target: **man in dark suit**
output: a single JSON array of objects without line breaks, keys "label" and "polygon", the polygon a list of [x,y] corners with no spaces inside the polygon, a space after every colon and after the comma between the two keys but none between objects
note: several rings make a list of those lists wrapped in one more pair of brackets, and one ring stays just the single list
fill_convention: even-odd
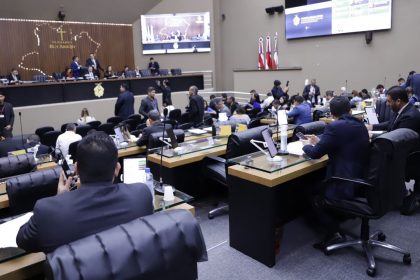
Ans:
[{"label": "man in dark suit", "polygon": [[80,177],[80,185],[75,191],[69,191],[72,178],[65,179],[64,173],[60,174],[57,196],[45,198],[37,201],[33,211],[33,215],[28,222],[21,227],[16,238],[18,246],[28,252],[42,251],[48,253],[60,246],[140,217],[153,214],[152,197],[146,185],[141,183],[129,185],[123,184],[113,184],[114,178],[118,175],[121,166],[118,162],[118,151],[112,139],[102,132],[94,132],[82,139],[78,146],[76,172]]},{"label": "man in dark suit", "polygon": [[195,126],[199,125],[203,122],[204,114],[204,99],[199,95],[198,94],[198,88],[195,86],[190,86],[189,91],[189,105],[187,111],[189,114],[189,118],[190,122],[193,122]]},{"label": "man in dark suit", "polygon": [[86,61],[86,62],[85,66],[87,67],[92,66],[94,74],[99,78],[101,77],[100,75],[100,71],[102,71],[103,73],[104,69],[101,66],[99,61],[96,58],[94,53],[91,53]]},{"label": "man in dark suit", "polygon": [[[34,133],[27,138],[25,145],[24,143],[24,149],[29,153],[34,153],[35,158],[36,157],[39,155],[44,155],[49,153],[50,148],[47,146],[40,143],[40,137]],[[36,155],[35,153],[36,151]]]},{"label": "man in dark suit", "polygon": [[77,79],[78,78],[83,76],[83,68],[79,63],[79,57],[77,56],[73,56],[72,61],[70,67],[72,71],[73,75],[73,77]]},{"label": "man in dark suit", "polygon": [[[369,137],[367,129],[361,121],[351,115],[351,110],[350,103],[347,97],[339,96],[331,100],[330,105],[331,113],[336,120],[327,126],[323,134],[320,139],[316,136],[308,136],[310,145],[304,145],[303,150],[307,155],[313,159],[318,159],[325,155],[329,156],[326,175],[327,178],[334,176],[345,178],[363,178],[363,171],[368,163],[369,149]],[[321,208],[315,207],[315,210],[321,223],[327,229],[327,236],[325,241],[313,245],[319,249],[323,249],[329,242],[332,239],[342,238],[339,233],[339,222],[325,210]],[[329,199],[350,199],[355,196],[353,184],[339,184],[341,185],[330,184],[325,186],[325,190],[323,195]]]},{"label": "man in dark suit", "polygon": [[159,75],[160,73],[159,71],[160,67],[158,62],[154,61],[154,59],[155,58],[151,57],[148,65],[148,68],[153,76],[155,75]]},{"label": "man in dark suit", "polygon": [[12,133],[13,129],[14,119],[15,117],[13,107],[11,103],[5,102],[5,98],[4,94],[0,91],[0,140],[2,140],[5,138],[11,138],[13,137]]},{"label": "man in dark suit", "polygon": [[[399,86],[393,86],[387,92],[387,102],[391,109],[395,113],[390,120],[385,122],[374,125],[367,125],[368,130],[379,130],[390,131],[401,128],[408,128],[413,130],[420,134],[420,113],[416,107],[409,102],[407,91],[403,88]],[[401,210],[401,213],[405,215],[410,215],[415,209],[417,198],[416,198],[420,193],[420,187],[419,182],[416,182],[413,191],[408,191],[403,203]]]},{"label": "man in dark suit", "polygon": [[146,118],[148,117],[149,113],[151,110],[155,110],[159,111],[158,103],[156,97],[155,98],[156,91],[154,87],[149,87],[147,90],[147,95],[143,100],[142,98],[141,104],[138,112]]},{"label": "man in dark suit", "polygon": [[13,68],[10,73],[7,77],[7,78],[9,82],[9,84],[16,84],[20,82],[21,80],[21,78],[17,70],[18,69]]},{"label": "man in dark suit", "polygon": [[374,125],[367,125],[368,130],[382,130],[388,132],[400,128],[408,128],[413,130],[420,134],[420,113],[416,107],[409,103],[408,94],[401,86],[395,86],[390,88],[387,92],[387,102],[390,107],[395,114],[393,116],[389,121],[384,122]]},{"label": "man in dark suit", "polygon": [[125,120],[131,115],[134,114],[134,96],[132,92],[128,91],[128,86],[126,83],[122,83],[120,87],[120,93],[119,95],[116,103],[114,112],[115,116],[118,116]]},{"label": "man in dark suit", "polygon": [[[156,110],[151,110],[149,113],[147,121],[146,120],[147,127],[143,129],[141,136],[137,141],[137,145],[140,146],[147,145],[149,141],[149,137],[152,133],[159,132],[163,132],[164,126],[162,122],[161,124],[160,117],[160,113]],[[166,124],[168,125],[165,125],[165,129],[168,129],[172,127],[170,124]]]},{"label": "man in dark suit", "polygon": [[320,95],[320,89],[318,85],[316,85],[316,79],[312,79],[310,84],[304,87],[303,94],[303,96],[307,95],[309,99],[309,100],[312,104],[313,105],[318,104],[318,99]]}]

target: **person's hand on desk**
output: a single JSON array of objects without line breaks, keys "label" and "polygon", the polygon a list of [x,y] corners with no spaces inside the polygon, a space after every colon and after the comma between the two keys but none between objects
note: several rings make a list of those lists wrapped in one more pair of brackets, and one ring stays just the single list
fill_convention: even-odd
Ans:
[{"label": "person's hand on desk", "polygon": [[306,140],[300,140],[302,141],[306,141],[302,143],[305,145],[313,145],[313,146],[317,144],[320,140],[316,135],[306,135],[304,136],[308,139]]}]

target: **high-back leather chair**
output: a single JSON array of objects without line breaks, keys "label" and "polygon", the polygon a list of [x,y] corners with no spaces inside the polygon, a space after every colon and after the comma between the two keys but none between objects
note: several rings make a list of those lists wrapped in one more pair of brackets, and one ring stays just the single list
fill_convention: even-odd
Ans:
[{"label": "high-back leather chair", "polygon": [[197,267],[197,262],[208,261],[206,247],[200,227],[194,217],[187,210],[170,210],[149,215],[89,236],[62,246],[47,255],[47,279],[61,280],[68,279],[87,279],[106,280],[110,279],[179,280],[194,280],[198,278]]},{"label": "high-back leather chair", "polygon": [[168,117],[169,119],[177,121],[178,123],[181,122],[181,110],[179,109],[175,109],[170,111]]},{"label": "high-back leather chair", "polygon": [[372,251],[373,247],[380,247],[400,253],[404,255],[403,262],[407,264],[411,263],[411,258],[409,252],[384,242],[386,236],[379,231],[371,235],[369,229],[369,221],[372,219],[379,219],[388,212],[393,210],[400,205],[406,193],[405,182],[405,171],[407,158],[408,154],[418,146],[419,137],[417,133],[409,129],[401,128],[382,135],[374,139],[371,145],[369,161],[369,165],[365,179],[355,178],[342,178],[334,177],[329,179],[328,182],[338,184],[344,184],[353,183],[354,187],[359,187],[357,191],[363,191],[365,196],[352,199],[338,200],[324,199],[324,206],[332,210],[349,216],[362,219],[360,240],[352,240],[328,246],[324,251],[327,255],[337,249],[358,245],[362,245],[369,263],[367,274],[373,277],[376,273],[376,266],[374,257]]},{"label": "high-back leather chair", "polygon": [[169,74],[169,69],[159,69],[159,74],[162,76],[168,76]]},{"label": "high-back leather chair", "polygon": [[72,142],[69,146],[68,153],[73,161],[76,162],[77,160],[77,149],[79,142],[80,144],[80,139],[79,141]]},{"label": "high-back leather chair", "polygon": [[87,125],[78,125],[76,128],[76,134],[78,134],[83,137],[85,137],[90,130],[92,130],[92,127],[90,125],[86,124]]},{"label": "high-back leather chair", "polygon": [[171,74],[175,76],[176,75],[182,75],[182,70],[179,68],[174,68],[170,70]]},{"label": "high-back leather chair", "polygon": [[55,147],[57,139],[61,133],[60,131],[49,131],[45,133],[40,137],[40,139],[41,143],[49,147]]},{"label": "high-back leather chair", "polygon": [[140,72],[141,77],[147,77],[152,76],[151,71],[148,69],[141,69]]},{"label": "high-back leather chair", "polygon": [[381,124],[381,122],[389,121],[392,117],[394,114],[389,105],[387,104],[386,99],[382,98],[379,98],[376,103],[376,109],[375,109],[378,116],[378,120]]},{"label": "high-back leather chair", "polygon": [[[203,162],[202,174],[208,179],[216,182],[228,188],[227,177],[227,169],[231,164],[230,159],[234,158],[258,151],[258,150],[255,146],[251,144],[250,140],[254,139],[255,140],[264,141],[262,134],[262,131],[268,127],[266,126],[259,126],[261,127],[252,128],[245,131],[231,134],[228,139],[226,150],[225,158],[213,156],[207,156]],[[208,214],[209,220],[217,216],[228,212],[228,206],[223,206],[212,210]]]},{"label": "high-back leather chair", "polygon": [[[162,137],[162,132],[157,132],[149,135],[148,149],[151,149],[160,147],[163,145],[167,145],[158,139]],[[181,129],[175,129],[173,130],[176,137],[178,143],[180,143],[184,142],[185,136],[185,134],[183,130]],[[165,130],[164,136],[165,138],[168,137]],[[168,129],[170,126],[171,125],[168,125]]]},{"label": "high-back leather chair", "polygon": [[54,128],[50,126],[44,126],[46,127],[41,127],[36,129],[35,132],[35,134],[39,136],[40,137],[45,133],[49,131],[54,131]]},{"label": "high-back leather chair", "polygon": [[90,125],[93,129],[97,129],[99,126],[100,124],[101,126],[101,121],[99,121],[95,120],[95,121],[88,122],[87,125]]},{"label": "high-back leather chair", "polygon": [[114,128],[115,126],[115,124],[111,123],[104,123],[100,125],[99,126],[97,129],[98,131],[102,131],[109,135],[115,134]]},{"label": "high-back leather chair", "polygon": [[3,157],[0,158],[0,178],[4,178],[22,174],[31,172],[36,167],[36,163],[33,154],[25,154],[23,155]]},{"label": "high-back leather chair", "polygon": [[315,135],[319,135],[323,134],[324,130],[326,126],[325,122],[321,121],[317,121],[313,122],[307,123],[297,126],[297,128],[296,126],[293,132],[293,140],[297,140],[298,139],[296,135],[299,132],[303,133],[305,135],[311,135],[311,134]]},{"label": "high-back leather chair", "polygon": [[56,195],[59,177],[62,167],[56,167],[56,168],[33,172],[17,176],[10,179],[6,182],[6,188],[9,199],[9,206],[12,213],[16,215],[22,213],[32,211],[37,200],[42,198]]},{"label": "high-back leather chair", "polygon": [[115,117],[111,117],[107,119],[107,123],[112,123],[116,125],[122,122],[123,120],[122,118],[118,116],[113,116]]}]

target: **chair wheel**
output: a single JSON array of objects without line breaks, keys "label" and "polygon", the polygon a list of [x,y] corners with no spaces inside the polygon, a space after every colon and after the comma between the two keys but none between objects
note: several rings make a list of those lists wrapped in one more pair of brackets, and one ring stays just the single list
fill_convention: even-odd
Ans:
[{"label": "chair wheel", "polygon": [[407,265],[410,265],[411,263],[411,255],[409,254],[405,255],[403,257],[403,263]]},{"label": "chair wheel", "polygon": [[382,233],[381,232],[378,236],[378,241],[384,242],[386,239],[386,235]]},{"label": "chair wheel", "polygon": [[367,275],[371,277],[374,277],[376,274],[376,268],[368,268],[366,271]]}]

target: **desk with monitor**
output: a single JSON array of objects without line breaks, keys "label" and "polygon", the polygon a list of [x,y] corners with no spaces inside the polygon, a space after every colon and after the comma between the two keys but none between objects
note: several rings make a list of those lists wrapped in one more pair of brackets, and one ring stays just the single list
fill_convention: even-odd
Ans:
[{"label": "desk with monitor", "polygon": [[324,171],[328,160],[326,156],[318,160],[311,160],[303,156],[286,155],[282,157],[283,161],[278,163],[269,161],[266,154],[259,152],[230,160],[234,165],[229,167],[227,177],[229,188],[229,224],[230,246],[270,267],[275,266],[276,248],[276,232],[279,237],[284,225],[302,213],[307,207],[304,194],[306,188],[311,187],[310,182],[315,182],[324,178]]}]

